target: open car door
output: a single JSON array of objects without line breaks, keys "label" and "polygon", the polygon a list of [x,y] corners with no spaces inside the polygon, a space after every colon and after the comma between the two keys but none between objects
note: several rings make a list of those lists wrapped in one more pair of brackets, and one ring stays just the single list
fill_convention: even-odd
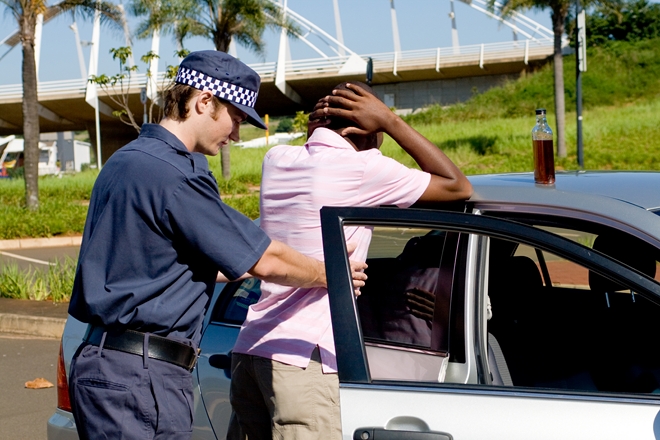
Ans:
[{"label": "open car door", "polygon": [[[506,220],[466,213],[388,208],[349,208],[327,207],[321,210],[326,268],[340,384],[343,439],[598,439],[613,438],[660,439],[660,340],[660,285],[650,276],[579,243],[541,229]],[[511,249],[526,247],[571,263],[589,274],[591,287],[545,285],[516,297],[515,301],[493,303],[492,316],[513,318],[495,326],[497,319],[490,320],[489,285],[496,265],[490,254],[503,243],[511,245]],[[353,293],[343,228],[359,226],[374,229],[367,262],[369,279],[358,298]],[[542,302],[568,294],[569,300],[548,318]],[[610,344],[622,331],[643,342]],[[525,280],[514,272],[503,281],[514,290]],[[493,327],[498,333],[499,343],[489,333]],[[579,314],[571,310],[571,304],[580,304]],[[616,287],[597,290],[604,282]]]}]

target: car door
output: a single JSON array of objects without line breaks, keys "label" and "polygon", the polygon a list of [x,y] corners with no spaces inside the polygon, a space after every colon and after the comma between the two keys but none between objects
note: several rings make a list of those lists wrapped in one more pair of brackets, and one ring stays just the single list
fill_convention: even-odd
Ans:
[{"label": "car door", "polygon": [[[196,408],[195,427],[195,438],[202,439],[225,438],[231,413],[231,406],[229,400],[229,393],[231,374],[231,351],[234,345],[241,326],[246,316],[248,307],[257,301],[261,295],[260,280],[252,278],[239,282],[230,283],[224,286],[219,294],[214,295],[216,298],[206,319],[204,332],[200,344],[201,353],[198,359],[196,370],[201,398],[203,405]],[[212,432],[209,432],[208,423],[201,422],[208,417]]]},{"label": "car door", "polygon": [[[655,280],[594,250],[550,232],[511,221],[464,213],[378,208],[325,208],[321,211],[328,283],[339,374],[343,437],[361,439],[513,439],[660,438],[660,361],[657,356],[660,286]],[[600,292],[594,287],[551,310],[569,309],[570,313],[549,319],[542,301],[552,301],[557,285],[547,287],[540,296],[527,291],[511,304],[493,302],[492,314],[500,320],[498,335],[507,341],[500,347],[490,336],[489,280],[496,265],[488,256],[504,242],[539,250],[584,268],[599,287],[604,279],[618,287]],[[365,304],[353,294],[346,251],[342,229],[349,224],[374,228],[368,262],[388,270],[371,273],[364,290],[373,296],[383,292],[383,303],[390,308],[373,313],[372,300]],[[444,234],[446,241],[435,246],[438,264],[434,285],[417,288],[419,271],[399,270],[413,238]],[[521,272],[514,272],[504,279],[513,290],[525,280]],[[410,301],[411,291],[425,292],[426,307]],[[397,302],[383,285],[406,289]],[[427,335],[420,336],[422,326],[408,321],[426,315]],[[611,307],[614,296],[627,302],[618,312]],[[628,345],[618,332],[645,340]],[[607,299],[607,305],[597,309],[589,301],[593,298]],[[584,322],[610,325],[595,330]],[[400,276],[409,277],[407,284],[395,280]],[[528,357],[542,363],[525,365]],[[554,368],[542,368],[545,360]],[[534,337],[541,328],[544,336]],[[614,327],[625,321],[625,328]],[[630,363],[629,355],[639,360]],[[643,310],[635,307],[644,302]]]}]

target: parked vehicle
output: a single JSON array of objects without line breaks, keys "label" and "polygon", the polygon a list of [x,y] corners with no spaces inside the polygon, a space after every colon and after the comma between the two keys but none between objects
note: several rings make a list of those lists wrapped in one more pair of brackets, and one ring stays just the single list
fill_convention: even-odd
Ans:
[{"label": "parked vehicle", "polygon": [[[24,139],[15,139],[14,135],[2,140],[7,144],[0,155],[0,168],[4,169],[4,177],[8,176],[8,170],[18,168],[23,166],[24,154]],[[55,143],[49,145],[43,142],[39,142],[39,147],[40,153],[39,157],[38,172],[39,175],[45,175],[58,174],[60,169],[57,163],[57,147]]]},{"label": "parked vehicle", "polygon": [[[475,192],[470,202],[425,209],[326,207],[321,212],[330,301],[339,372],[343,435],[345,439],[393,438],[420,439],[655,439],[660,438],[660,275],[657,269],[660,252],[660,172],[575,172],[557,173],[555,186],[535,186],[532,173],[470,176]],[[258,300],[260,282],[254,279],[217,286],[204,325],[201,356],[193,373],[195,382],[195,439],[219,439],[225,436],[231,408],[228,402],[231,350],[248,306]],[[48,439],[76,438],[75,427],[68,409],[65,372],[87,326],[69,317],[62,340],[58,409],[48,422]],[[357,225],[374,228],[368,258],[368,279],[360,297],[354,297],[343,234],[344,227]]]}]

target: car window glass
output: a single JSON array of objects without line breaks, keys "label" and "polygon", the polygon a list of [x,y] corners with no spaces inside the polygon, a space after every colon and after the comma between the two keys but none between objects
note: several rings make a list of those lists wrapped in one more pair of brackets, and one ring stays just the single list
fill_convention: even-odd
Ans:
[{"label": "car window glass", "polygon": [[536,264],[543,275],[544,282],[549,283],[555,287],[562,287],[578,289],[589,289],[588,282],[589,271],[582,266],[565,259],[556,255],[541,251],[525,245],[520,245],[516,250],[514,256],[528,258]]},{"label": "car window glass", "polygon": [[[622,282],[594,272],[575,262],[513,242],[491,238],[488,290],[492,307],[492,319],[487,323],[488,332],[497,342],[502,360],[489,364],[491,370],[507,371],[514,386],[591,392],[660,394],[660,352],[654,349],[660,329],[660,307],[656,303],[658,299],[643,296]],[[635,269],[651,278],[657,278],[658,274],[655,252],[629,237],[622,241],[618,234],[613,241],[610,233],[603,233],[583,243]],[[625,253],[617,254],[623,243]]]},{"label": "car window glass", "polygon": [[[367,281],[356,301],[372,379],[389,380],[443,381],[448,359],[449,302],[451,293],[443,289],[451,289],[452,271],[442,272],[441,259],[448,237],[444,231],[420,228],[374,226],[367,259]],[[350,230],[346,227],[346,236],[350,236]],[[442,301],[446,302],[446,306],[438,307]]]},{"label": "car window glass", "polygon": [[246,317],[249,306],[257,302],[261,295],[260,280],[256,278],[249,278],[241,282],[230,283],[224,288],[219,301],[214,310],[211,319],[214,322],[218,322],[239,325],[243,323]]}]

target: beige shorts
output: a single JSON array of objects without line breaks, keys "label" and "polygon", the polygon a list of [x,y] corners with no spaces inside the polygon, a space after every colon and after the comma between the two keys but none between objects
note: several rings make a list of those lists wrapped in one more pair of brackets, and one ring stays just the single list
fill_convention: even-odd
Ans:
[{"label": "beige shorts", "polygon": [[323,374],[317,346],[306,369],[255,356],[233,353],[232,358],[232,374],[230,398],[233,411],[227,436],[227,440],[252,440],[281,439],[292,440],[341,439],[341,428],[339,398],[339,386],[337,374]]}]

